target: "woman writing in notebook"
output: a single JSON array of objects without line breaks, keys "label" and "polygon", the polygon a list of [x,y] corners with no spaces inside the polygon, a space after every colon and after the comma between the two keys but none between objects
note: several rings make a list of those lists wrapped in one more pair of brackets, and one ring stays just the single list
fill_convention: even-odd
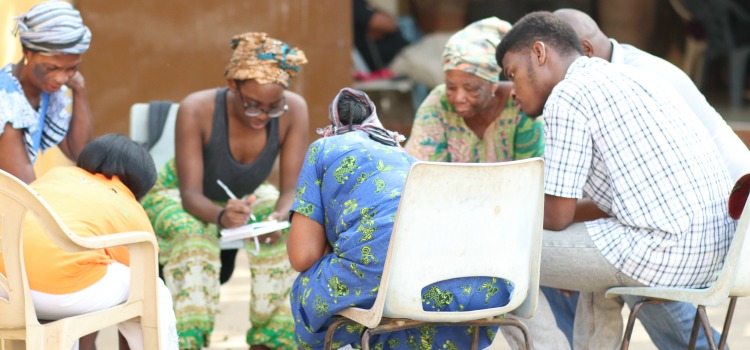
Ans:
[{"label": "woman writing in notebook", "polygon": [[[225,70],[228,87],[200,91],[190,94],[181,102],[176,124],[176,158],[161,170],[155,189],[144,199],[143,204],[153,223],[160,245],[160,262],[163,266],[164,278],[174,297],[181,349],[199,349],[208,345],[218,305],[220,283],[229,278],[236,254],[220,253],[218,230],[242,226],[250,221],[251,214],[258,220],[287,220],[294,195],[294,188],[307,145],[308,112],[306,102],[299,94],[286,90],[306,59],[303,52],[262,33],[245,33],[232,39],[233,56]],[[295,275],[287,260],[284,234],[275,232],[258,238],[263,245],[259,255],[249,254],[253,292],[250,309],[252,327],[247,336],[251,349],[294,349],[293,324],[286,297]],[[280,191],[265,182],[272,170],[276,156],[280,154]],[[239,199],[232,199],[229,193],[233,193]]]}]

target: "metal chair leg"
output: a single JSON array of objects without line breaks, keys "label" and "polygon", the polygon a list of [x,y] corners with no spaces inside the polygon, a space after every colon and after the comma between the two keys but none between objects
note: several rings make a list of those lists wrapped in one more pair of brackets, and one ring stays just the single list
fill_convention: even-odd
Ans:
[{"label": "metal chair leg", "polygon": [[471,350],[478,350],[479,334],[479,326],[473,326],[472,329],[472,333]]},{"label": "metal chair leg", "polygon": [[364,350],[370,350],[370,345],[371,329],[365,329],[362,336],[361,341],[361,349]]},{"label": "metal chair leg", "polygon": [[690,350],[694,350],[697,341],[697,337],[699,329],[699,322],[700,316],[698,310],[696,310],[696,314],[695,314],[693,327],[691,333],[691,337],[688,345],[688,349]]},{"label": "metal chair leg", "polygon": [[510,321],[515,321],[513,322],[508,322],[509,325],[514,326],[520,329],[523,335],[527,350],[532,350],[534,349],[533,342],[529,334],[528,327],[527,329],[526,325],[521,322],[517,320],[507,319]]},{"label": "metal chair leg", "polygon": [[[487,319],[455,323],[447,322],[439,322],[433,323],[421,321],[407,320],[397,320],[384,323],[374,328],[364,330],[362,334],[361,341],[362,350],[370,350],[370,338],[375,335],[428,325],[441,326],[468,326],[472,327],[472,350],[477,348],[480,335],[479,327],[488,326],[513,326],[521,330],[525,341],[527,350],[534,350],[533,341],[530,336],[528,329],[523,323],[518,320],[509,318],[489,318]],[[333,322],[329,328],[329,332],[333,326],[337,324]]]},{"label": "metal chair leg", "polygon": [[723,327],[718,349],[724,350],[726,346],[729,331],[731,324],[732,319],[737,300],[737,297],[730,297],[730,301],[725,318],[724,327]]},{"label": "metal chair leg", "polygon": [[642,299],[635,303],[629,315],[628,321],[621,345],[621,350],[626,350],[629,348],[630,338],[631,338],[637,314],[644,305],[649,300]]},{"label": "metal chair leg", "polygon": [[332,343],[332,339],[336,329],[343,324],[348,323],[356,323],[344,317],[341,317],[334,320],[328,328],[326,334],[324,342],[324,350],[331,350]]},{"label": "metal chair leg", "polygon": [[716,350],[716,344],[713,338],[713,333],[709,321],[705,308],[705,306],[701,305],[698,308],[698,313],[700,314],[700,318],[703,329],[706,336],[707,341],[711,350]]}]

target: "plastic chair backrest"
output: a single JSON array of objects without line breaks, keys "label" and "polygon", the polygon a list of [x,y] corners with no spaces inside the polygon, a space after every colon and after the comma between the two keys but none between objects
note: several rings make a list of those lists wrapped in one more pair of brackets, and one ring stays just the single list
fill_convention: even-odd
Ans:
[{"label": "plastic chair backrest", "polygon": [[[413,165],[404,188],[392,236],[393,249],[389,252],[390,264],[382,276],[387,282],[383,316],[433,322],[445,321],[454,322],[485,318],[511,312],[523,318],[531,317],[535,311],[538,287],[543,211],[543,161],[539,158],[500,163],[477,164],[420,162]],[[434,282],[469,276],[485,276],[505,278],[515,283],[515,289],[507,306],[481,310],[457,312],[422,311],[422,289]]]},{"label": "plastic chair backrest", "polygon": [[[149,150],[151,155],[154,160],[157,171],[161,169],[165,163],[172,159],[175,154],[175,127],[177,114],[179,107],[179,103],[173,103],[168,113],[166,121],[162,130],[161,136],[158,140]],[[138,143],[144,144],[148,141],[149,133],[149,103],[137,103],[131,106],[130,115],[130,138]]]},{"label": "plastic chair backrest", "polygon": [[17,196],[25,196],[24,192],[16,195],[13,190],[7,186],[9,182],[12,187],[16,185],[7,178],[7,174],[0,171],[2,178],[0,189],[0,250],[6,271],[6,276],[0,275],[0,286],[8,295],[8,300],[0,300],[0,330],[4,329],[8,330],[15,329],[24,330],[28,324],[33,325],[38,325],[32,302],[26,302],[31,300],[23,259],[23,254],[21,238],[21,228],[27,209],[21,201],[27,202],[34,199],[26,198],[17,198]]},{"label": "plastic chair backrest", "polygon": [[[79,337],[120,322],[139,317],[144,334],[145,348],[159,349],[156,300],[156,242],[153,234],[146,232],[131,232],[88,238],[83,238],[70,231],[39,195],[23,182],[4,171],[0,170],[0,247],[7,276],[0,275],[0,287],[9,294],[7,300],[0,298],[0,345],[3,339],[26,341],[25,349],[70,349]],[[131,283],[128,301],[112,308],[59,320],[41,325],[36,316],[24,267],[23,252],[22,227],[27,214],[33,215],[56,245],[67,251],[76,252],[122,245],[128,245],[131,261],[131,278]]]}]

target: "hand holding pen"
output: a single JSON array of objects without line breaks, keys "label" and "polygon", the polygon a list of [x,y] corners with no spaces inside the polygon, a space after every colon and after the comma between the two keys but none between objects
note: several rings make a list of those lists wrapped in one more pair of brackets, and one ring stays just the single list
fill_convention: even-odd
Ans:
[{"label": "hand holding pen", "polygon": [[217,179],[217,183],[227,194],[230,199],[228,200],[224,209],[224,213],[220,219],[223,226],[229,228],[244,225],[251,219],[255,222],[256,218],[253,214],[252,204],[256,201],[256,195],[251,195],[244,199],[238,199],[236,195],[220,180]]}]

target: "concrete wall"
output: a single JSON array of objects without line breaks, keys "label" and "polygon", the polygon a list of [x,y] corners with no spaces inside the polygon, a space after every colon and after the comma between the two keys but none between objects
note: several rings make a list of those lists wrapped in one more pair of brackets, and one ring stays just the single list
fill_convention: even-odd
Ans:
[{"label": "concrete wall", "polygon": [[217,1],[147,0],[113,1],[79,0],[75,3],[93,33],[92,46],[85,56],[81,71],[85,75],[95,121],[95,135],[111,132],[128,133],[128,110],[133,103],[154,100],[166,100],[179,101],[192,91],[227,85],[222,73],[231,55],[229,40],[233,35],[251,31],[263,31],[304,51],[309,60],[290,88],[306,97],[310,109],[311,141],[316,128],[327,123],[327,105],[339,89],[351,84],[351,10],[349,1],[331,0],[224,0]]}]

